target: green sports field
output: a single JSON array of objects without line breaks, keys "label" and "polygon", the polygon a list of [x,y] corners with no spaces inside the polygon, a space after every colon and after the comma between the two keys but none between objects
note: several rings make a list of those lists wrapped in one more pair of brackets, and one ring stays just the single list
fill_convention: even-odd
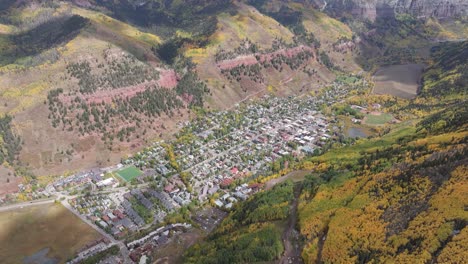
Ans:
[{"label": "green sports field", "polygon": [[131,166],[124,169],[120,170],[115,173],[117,175],[126,181],[129,182],[135,178],[141,175],[143,173],[139,169],[134,166]]}]

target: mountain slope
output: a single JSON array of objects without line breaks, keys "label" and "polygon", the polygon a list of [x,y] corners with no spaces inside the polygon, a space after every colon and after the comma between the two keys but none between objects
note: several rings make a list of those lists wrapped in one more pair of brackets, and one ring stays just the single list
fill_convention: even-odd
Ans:
[{"label": "mountain slope", "polygon": [[293,199],[294,184],[290,181],[277,185],[271,190],[259,193],[255,195],[236,209],[221,224],[214,233],[209,236],[205,242],[194,246],[185,254],[185,263],[252,263],[264,261],[273,261],[279,258],[284,249],[281,240],[281,234],[283,227],[283,220],[287,218],[290,211],[289,204]]},{"label": "mountain slope", "polygon": [[[3,53],[12,56],[2,56],[3,61],[0,97],[1,111],[15,116],[13,122],[14,130],[23,140],[23,149],[20,156],[21,162],[32,169],[38,174],[62,172],[66,169],[74,170],[110,160],[117,161],[125,150],[138,142],[122,144],[116,149],[109,148],[99,134],[79,133],[77,124],[74,131],[68,131],[69,127],[57,125],[68,119],[64,117],[59,121],[53,117],[56,108],[49,109],[48,92],[61,89],[67,92],[76,91],[81,85],[78,79],[69,74],[69,68],[77,63],[86,63],[94,73],[108,71],[107,76],[117,83],[104,85],[113,89],[140,84],[144,79],[153,79],[163,86],[173,87],[177,84],[174,71],[165,68],[150,49],[161,40],[157,35],[142,32],[134,27],[98,13],[63,4],[54,7],[29,5],[15,9],[12,13],[5,16],[11,30],[4,38],[7,49],[3,49]],[[84,22],[73,26],[82,25],[79,29],[70,29],[66,26],[69,19],[77,19]],[[132,75],[120,74],[121,65],[134,70]],[[146,133],[153,138],[164,130],[160,128],[159,132],[151,129]],[[27,38],[32,37],[41,44],[30,46]],[[113,64],[100,69],[99,64],[104,62]],[[174,123],[168,122],[165,127],[170,130]],[[45,38],[37,38],[33,35],[41,35]],[[70,114],[77,110],[67,109]],[[63,31],[57,30],[57,26],[62,27]],[[74,117],[69,121],[77,122]],[[36,50],[27,50],[33,46]]]},{"label": "mountain slope", "polygon": [[[468,116],[466,84],[457,83],[457,78],[463,79],[463,69],[466,65],[465,43],[446,44],[434,50],[432,57],[434,61],[424,75],[425,82],[419,96],[411,102],[409,108],[427,111],[426,117],[416,124],[412,123],[398,125],[394,131],[383,137],[333,151],[321,157],[312,158],[313,162],[325,163],[337,175],[328,182],[315,181],[313,186],[318,186],[305,193],[299,209],[301,234],[308,240],[302,252],[306,263],[343,261],[347,262],[390,261],[405,262],[410,261],[455,263],[463,259],[466,249],[462,244],[466,237],[466,225],[468,218],[465,208],[467,186],[466,177],[468,170],[467,163]],[[440,86],[435,91],[432,81],[441,80]],[[444,82],[451,75],[453,83]]]},{"label": "mountain slope", "polygon": [[[23,148],[19,156],[23,165],[29,167],[37,174],[56,174],[85,167],[98,166],[118,161],[123,155],[132,153],[153,139],[169,136],[179,121],[187,120],[190,106],[228,108],[243,100],[266,93],[290,95],[312,90],[332,81],[334,77],[333,69],[324,65],[319,49],[305,31],[300,36],[272,18],[243,3],[228,4],[224,1],[197,2],[197,8],[192,10],[180,3],[159,1],[144,2],[118,1],[111,5],[106,1],[73,1],[67,3],[31,2],[15,2],[5,6],[2,12],[0,41],[1,63],[0,111],[15,116],[12,122],[15,132],[24,140]],[[253,43],[257,50],[252,51],[244,50],[246,43]],[[134,97],[133,101],[121,100],[127,96]],[[153,106],[144,109],[139,107],[149,103]],[[247,60],[257,61],[252,65],[246,65]],[[327,41],[326,34],[321,34],[321,40]],[[309,22],[309,28],[314,28],[315,23]],[[149,122],[157,115],[156,122]],[[338,28],[346,28],[341,23]],[[29,45],[31,38],[35,44]]]},{"label": "mountain slope", "polygon": [[418,17],[435,17],[439,19],[444,19],[468,15],[468,6],[466,2],[461,0],[438,1],[436,0],[374,0],[370,1],[356,0],[334,0],[330,1],[314,1],[323,7],[325,11],[338,16],[356,16],[362,19],[374,20],[379,17],[382,18],[392,17],[398,13],[406,13]]},{"label": "mountain slope", "polygon": [[[401,47],[411,43],[421,43],[424,47],[432,45],[426,38],[425,31],[414,34],[413,28],[420,24],[409,18],[410,27],[405,27],[399,22],[394,25],[396,29],[389,34],[382,30],[389,24],[381,23],[381,30],[373,31],[379,24],[364,25],[360,22],[342,19],[346,24],[319,11],[317,4],[309,1],[143,1],[122,0],[118,1],[85,0],[62,2],[37,1],[7,1],[2,6],[0,18],[0,112],[14,117],[12,123],[13,131],[23,139],[24,144],[19,157],[23,164],[39,175],[64,173],[66,169],[73,170],[117,162],[124,155],[133,153],[152,140],[169,136],[176,130],[177,122],[188,120],[192,107],[200,107],[220,109],[230,108],[245,100],[267,93],[283,96],[310,92],[331,83],[340,71],[356,73],[382,63],[380,56],[387,62],[416,60],[406,55],[421,46]],[[455,34],[463,23],[449,27],[437,20],[431,20],[426,27],[432,29],[433,37],[464,37],[464,32]],[[395,32],[403,35],[397,38],[392,36]]]},{"label": "mountain slope", "polygon": [[[236,102],[253,95],[274,91],[278,94],[290,94],[308,90],[333,80],[333,73],[318,61],[316,49],[312,42],[301,42],[293,40],[294,34],[287,28],[279,24],[271,18],[260,13],[250,6],[239,3],[237,14],[233,16],[227,13],[219,14],[218,19],[218,30],[214,33],[208,46],[201,48],[188,48],[185,52],[186,56],[193,59],[197,64],[197,68],[201,78],[207,80],[213,94],[210,101],[214,106],[231,106]],[[269,57],[265,62],[277,57],[279,58],[277,70],[269,67],[256,58],[259,56]],[[302,48],[310,50],[309,58],[299,58]],[[285,56],[299,64],[293,69],[287,64]],[[252,43],[256,46],[255,51],[241,50]],[[317,74],[306,73],[314,68]],[[227,57],[225,53],[231,53]],[[224,71],[230,71],[225,75]],[[240,71],[240,76],[236,73]]]}]

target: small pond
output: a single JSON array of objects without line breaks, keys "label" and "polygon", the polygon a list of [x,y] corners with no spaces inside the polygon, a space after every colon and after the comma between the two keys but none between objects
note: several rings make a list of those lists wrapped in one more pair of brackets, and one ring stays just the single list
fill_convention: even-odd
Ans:
[{"label": "small pond", "polygon": [[349,127],[346,132],[346,136],[352,138],[365,138],[369,136],[369,134],[364,128],[356,127]]}]

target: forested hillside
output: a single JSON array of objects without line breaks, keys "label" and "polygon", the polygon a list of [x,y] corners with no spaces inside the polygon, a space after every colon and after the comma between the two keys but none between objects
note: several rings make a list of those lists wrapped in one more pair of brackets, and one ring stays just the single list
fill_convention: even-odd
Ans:
[{"label": "forested hillside", "polygon": [[289,212],[289,205],[293,198],[293,192],[294,184],[291,182],[286,182],[277,186],[271,190],[259,193],[253,196],[247,201],[236,208],[221,224],[214,233],[209,236],[206,242],[193,246],[189,251],[185,253],[185,263],[250,263],[277,260],[284,250],[281,240],[282,228],[281,222],[288,217]]},{"label": "forested hillside", "polygon": [[21,149],[21,139],[13,133],[11,126],[12,116],[5,116],[0,118],[0,164],[5,164],[16,165],[17,160],[16,159]]},{"label": "forested hillside", "polygon": [[306,241],[303,253],[304,260],[309,263],[322,262],[328,263],[341,262],[397,261],[404,262],[417,260],[423,262],[457,263],[466,258],[466,227],[468,216],[466,212],[468,163],[467,157],[468,147],[468,116],[466,76],[466,42],[451,44],[443,44],[433,48],[431,58],[434,62],[423,74],[424,83],[419,96],[401,111],[422,111],[429,115],[418,121],[399,124],[388,134],[381,138],[336,150],[311,160],[315,164],[325,164],[335,176],[326,181],[313,179],[313,188],[305,188],[300,207],[300,230]]},{"label": "forested hillside", "polygon": [[[301,233],[307,241],[303,251],[304,260],[308,263],[323,262],[327,263],[344,262],[356,262],[363,263],[371,261],[383,262],[393,260],[404,262],[411,260],[447,262],[456,262],[464,258],[466,249],[458,248],[466,235],[465,227],[468,219],[465,209],[467,187],[466,182],[467,168],[468,136],[466,121],[453,132],[440,131],[433,133],[426,132],[423,127],[427,120],[425,120],[414,129],[410,124],[403,125],[381,139],[361,143],[331,152],[313,160],[313,162],[328,164],[328,170],[334,172],[335,176],[325,180],[313,179],[313,188],[306,188],[299,206],[300,227]],[[360,153],[358,155],[347,156],[348,151]],[[428,118],[439,122],[432,116]]]}]

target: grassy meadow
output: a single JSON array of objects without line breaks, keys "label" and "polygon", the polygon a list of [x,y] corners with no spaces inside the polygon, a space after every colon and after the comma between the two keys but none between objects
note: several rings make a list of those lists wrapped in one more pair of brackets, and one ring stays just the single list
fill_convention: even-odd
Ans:
[{"label": "grassy meadow", "polygon": [[100,234],[78,218],[61,205],[57,204],[50,204],[23,208],[18,210],[2,212],[0,214],[0,258],[2,263],[22,263],[25,257],[29,257],[45,249],[49,249],[46,259],[52,259],[59,263],[64,263],[83,247],[88,243],[100,238]]}]

